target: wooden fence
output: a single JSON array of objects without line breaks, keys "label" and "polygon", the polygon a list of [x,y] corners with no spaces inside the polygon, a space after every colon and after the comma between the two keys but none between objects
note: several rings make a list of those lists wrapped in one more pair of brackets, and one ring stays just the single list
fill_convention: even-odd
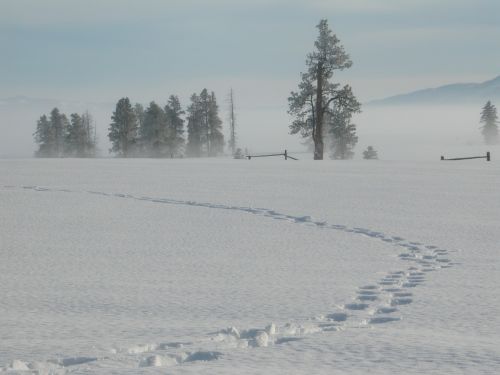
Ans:
[{"label": "wooden fence", "polygon": [[253,159],[251,158],[261,157],[265,157],[280,156],[284,156],[285,160],[291,159],[294,160],[299,160],[289,155],[288,154],[287,150],[284,150],[284,153],[271,154],[255,155],[246,155],[246,158],[249,160]]},{"label": "wooden fence", "polygon": [[468,157],[450,158],[446,158],[443,156],[441,156],[441,160],[451,161],[454,160],[459,160],[478,159],[486,159],[486,161],[491,161],[491,156],[489,150],[486,154],[486,156],[480,156]]}]

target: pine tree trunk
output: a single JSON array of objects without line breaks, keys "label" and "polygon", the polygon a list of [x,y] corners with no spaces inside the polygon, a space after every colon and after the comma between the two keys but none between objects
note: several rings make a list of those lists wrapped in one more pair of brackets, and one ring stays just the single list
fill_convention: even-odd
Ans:
[{"label": "pine tree trunk", "polygon": [[322,139],[318,141],[315,141],[314,160],[323,160],[323,151],[324,147]]},{"label": "pine tree trunk", "polygon": [[314,147],[314,160],[323,160],[323,151],[324,147],[323,140],[323,121],[324,117],[323,102],[323,68],[322,63],[318,63],[317,78],[316,103],[316,122],[315,126]]}]

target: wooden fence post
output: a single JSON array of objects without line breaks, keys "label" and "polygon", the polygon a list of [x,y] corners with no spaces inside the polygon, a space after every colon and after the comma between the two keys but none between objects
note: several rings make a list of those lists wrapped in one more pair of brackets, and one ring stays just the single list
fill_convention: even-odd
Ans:
[{"label": "wooden fence post", "polygon": [[286,161],[287,159],[287,151],[285,148],[284,155]]},{"label": "wooden fence post", "polygon": [[490,153],[489,150],[486,154],[486,159],[487,161],[491,161]]}]

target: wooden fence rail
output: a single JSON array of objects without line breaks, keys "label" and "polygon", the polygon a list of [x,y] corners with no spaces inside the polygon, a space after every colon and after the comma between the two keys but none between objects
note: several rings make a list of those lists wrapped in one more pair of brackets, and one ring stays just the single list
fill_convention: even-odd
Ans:
[{"label": "wooden fence rail", "polygon": [[480,156],[468,157],[450,158],[446,158],[443,156],[441,156],[441,160],[450,161],[455,160],[459,160],[478,159],[486,159],[486,161],[491,161],[491,156],[489,150],[486,154],[486,156]]},{"label": "wooden fence rail", "polygon": [[280,156],[284,156],[285,160],[290,159],[295,160],[299,160],[289,155],[288,156],[287,150],[284,150],[284,153],[271,154],[255,155],[246,155],[246,158],[249,160],[253,159],[251,158],[261,157],[265,157]]}]

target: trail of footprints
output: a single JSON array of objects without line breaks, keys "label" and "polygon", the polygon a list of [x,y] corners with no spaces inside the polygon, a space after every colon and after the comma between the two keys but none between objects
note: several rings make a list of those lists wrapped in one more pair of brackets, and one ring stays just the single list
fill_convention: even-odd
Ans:
[{"label": "trail of footprints", "polygon": [[[397,236],[389,236],[379,232],[357,227],[352,228],[342,225],[313,220],[310,216],[297,216],[282,214],[271,209],[245,207],[148,197],[125,194],[90,191],[85,192],[34,186],[21,186],[25,189],[37,191],[49,191],[71,193],[85,193],[103,196],[167,204],[184,205],[229,210],[241,211],[274,219],[315,227],[322,230],[327,229],[341,231],[371,237],[403,249],[398,258],[406,265],[403,269],[389,272],[375,283],[358,287],[352,301],[341,306],[336,311],[314,317],[305,322],[291,322],[279,327],[272,323],[265,328],[241,330],[231,327],[209,334],[191,342],[179,343],[165,343],[138,345],[130,348],[112,348],[111,354],[117,356],[133,356],[138,367],[159,367],[179,365],[192,362],[217,360],[223,356],[223,352],[235,348],[265,347],[286,344],[301,340],[313,334],[330,332],[356,328],[368,328],[383,324],[400,321],[406,308],[414,301],[414,289],[426,282],[426,275],[430,272],[451,267],[453,264],[448,257],[450,251],[431,245],[425,245],[419,242],[411,242]],[[52,372],[67,373],[70,367],[85,363],[109,360],[113,357],[99,358],[85,358],[69,358],[46,361],[44,367],[49,366]],[[8,366],[0,370],[18,370],[36,372],[36,364],[15,360]],[[4,186],[4,188],[17,188],[14,186]]]}]

